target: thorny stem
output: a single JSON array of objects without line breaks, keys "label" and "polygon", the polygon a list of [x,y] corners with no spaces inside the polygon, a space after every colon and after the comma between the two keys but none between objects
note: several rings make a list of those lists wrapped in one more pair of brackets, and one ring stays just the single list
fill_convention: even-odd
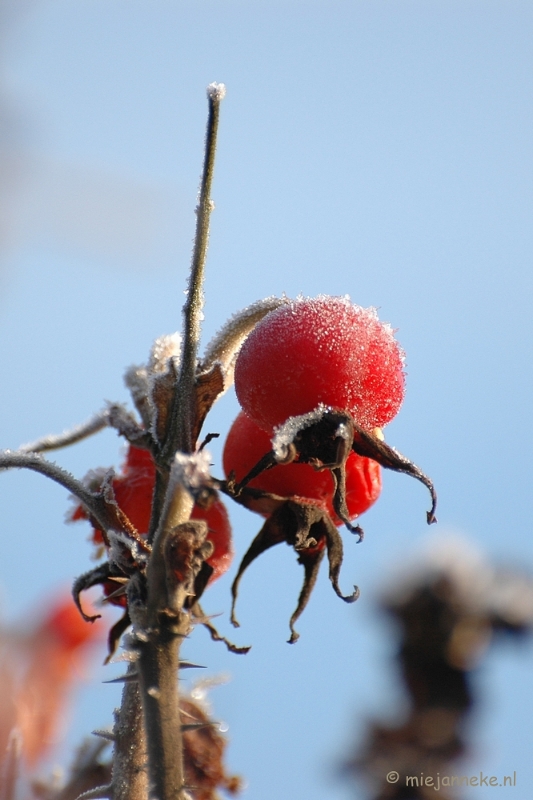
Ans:
[{"label": "thorny stem", "polygon": [[[146,759],[146,744],[140,699],[138,681],[127,681],[124,685],[121,706],[115,713],[115,723],[113,731],[115,741],[113,762],[112,785],[113,800],[146,800],[148,783]],[[128,672],[129,675],[136,670],[136,665],[130,665]]]},{"label": "thorny stem", "polygon": [[195,381],[197,366],[203,293],[202,289],[209,233],[209,222],[212,205],[210,194],[213,175],[220,102],[226,93],[223,85],[212,84],[208,89],[209,108],[203,173],[197,210],[197,225],[187,299],[184,309],[184,333],[183,356],[171,410],[167,436],[156,459],[162,474],[160,490],[166,488],[166,494],[147,570],[147,602],[143,618],[133,624],[139,637],[138,646],[139,653],[138,666],[146,735],[148,762],[149,796],[158,800],[177,800],[185,795],[181,723],[179,711],[178,673],[180,640],[190,631],[189,612],[183,610],[188,593],[188,576],[171,592],[168,587],[173,575],[169,572],[167,546],[170,536],[177,526],[189,520],[194,501],[185,486],[171,482],[165,487],[176,452],[193,453],[196,443],[193,438],[196,409]]},{"label": "thorny stem", "polygon": [[138,664],[139,668],[147,746],[149,785],[149,797],[165,800],[176,800],[181,797],[184,786],[183,749],[179,708],[178,674],[179,662],[178,646],[179,639],[162,622],[157,638],[143,644]]}]

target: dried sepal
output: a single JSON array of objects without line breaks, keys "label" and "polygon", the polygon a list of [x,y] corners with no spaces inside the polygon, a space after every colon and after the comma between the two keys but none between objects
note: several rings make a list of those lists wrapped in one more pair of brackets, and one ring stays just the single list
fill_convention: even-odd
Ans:
[{"label": "dried sepal", "polygon": [[193,440],[197,441],[207,414],[218,397],[225,391],[224,384],[224,376],[222,368],[219,363],[215,363],[206,371],[199,371],[196,376],[194,389],[195,393],[195,417],[193,425]]},{"label": "dried sepal", "polygon": [[232,586],[231,622],[236,627],[240,626],[235,614],[235,608],[241,579],[248,566],[260,555],[268,549],[282,542],[292,546],[298,556],[298,562],[304,566],[304,581],[299,596],[297,606],[290,620],[291,637],[288,643],[295,643],[299,637],[294,628],[294,624],[305,609],[316,581],[321,562],[326,552],[328,557],[330,581],[336,594],[346,602],[352,603],[359,597],[359,589],[355,586],[352,594],[344,595],[339,586],[339,578],[343,555],[342,539],[333,521],[325,510],[312,503],[294,499],[289,500],[245,487],[236,499],[249,507],[258,506],[262,500],[265,508],[269,504],[272,510],[261,529],[250,545],[242,560]]},{"label": "dried sepal", "polygon": [[133,365],[127,369],[123,377],[124,383],[130,392],[134,404],[142,420],[145,429],[150,430],[152,419],[152,409],[150,401],[150,392],[148,371],[145,365]]},{"label": "dried sepal", "polygon": [[167,567],[167,590],[170,598],[180,586],[184,586],[189,595],[194,594],[194,581],[200,572],[205,561],[213,553],[214,545],[206,539],[208,531],[207,525],[204,521],[196,520],[192,520],[182,523],[169,533],[165,543],[165,559]]},{"label": "dried sepal", "polygon": [[[122,580],[130,581],[122,574],[117,574],[117,566],[107,561],[78,577],[75,581],[72,588],[72,594],[75,604],[84,620],[91,623],[102,616],[98,614],[89,616],[84,610],[81,601],[81,593],[97,585],[104,585],[115,582],[120,588],[121,594],[125,588]],[[123,615],[111,628],[108,635],[108,655],[103,663],[108,663],[116,651],[121,637],[131,623],[127,607]],[[104,599],[111,601],[117,592],[113,592]]]},{"label": "dried sepal", "polygon": [[88,615],[84,610],[81,601],[81,593],[97,585],[102,585],[110,579],[111,573],[111,566],[109,562],[105,562],[75,579],[72,589],[72,594],[74,602],[84,620],[88,622],[92,622],[101,617],[101,615]]},{"label": "dried sepal", "polygon": [[[432,481],[415,464],[389,445],[375,432],[367,431],[360,427],[347,412],[322,406],[307,414],[291,418],[276,430],[272,452],[262,459],[263,469],[272,466],[272,459],[277,463],[287,463],[295,460],[313,465],[316,469],[330,469],[337,485],[333,501],[335,511],[351,531],[360,534],[360,529],[354,528],[346,517],[345,486],[345,467],[347,458],[352,450],[358,455],[374,460],[386,469],[410,475],[425,485],[431,496],[431,507],[427,514],[428,525],[437,521],[435,515],[437,499]],[[238,485],[243,486],[259,473],[261,461]]]},{"label": "dried sepal", "polygon": [[238,571],[231,588],[232,597],[231,616],[231,622],[236,627],[240,626],[235,614],[235,608],[238,595],[239,586],[242,576],[247,568],[255,559],[269,548],[278,544],[285,540],[285,535],[279,523],[275,511],[273,515],[268,517],[261,529],[252,542],[240,563]]},{"label": "dried sepal", "polygon": [[316,582],[325,551],[322,543],[320,547],[311,548],[308,554],[301,552],[298,558],[298,562],[304,566],[304,581],[298,599],[297,606],[290,619],[289,624],[291,635],[287,643],[294,644],[299,638],[300,634],[296,631],[294,626],[306,607]]},{"label": "dried sepal", "polygon": [[150,430],[156,442],[160,444],[164,441],[167,434],[173,400],[175,393],[178,374],[176,366],[172,358],[168,363],[168,368],[165,372],[157,373],[150,377],[150,405],[151,411]]},{"label": "dried sepal", "polygon": [[[212,566],[205,560],[204,560],[198,572],[194,578],[193,592],[189,598],[187,598],[186,607],[190,608],[195,602],[201,598],[213,574],[214,570]],[[210,556],[206,556],[207,559]]]},{"label": "dried sepal", "polygon": [[111,660],[118,648],[119,643],[122,636],[131,624],[131,620],[128,609],[126,609],[123,615],[111,628],[108,634],[108,638],[107,642],[108,646],[108,654],[104,660],[104,664],[108,664]]},{"label": "dried sepal", "polygon": [[437,495],[433,484],[430,478],[424,474],[420,468],[373,433],[363,430],[352,419],[353,433],[352,450],[358,454],[372,458],[385,468],[412,476],[426,486],[431,496],[431,507],[427,514],[427,523],[432,524],[438,522],[435,514],[437,502]]},{"label": "dried sepal", "polygon": [[364,532],[360,525],[353,525],[349,518],[349,513],[346,501],[346,477],[345,460],[340,467],[331,467],[330,471],[334,481],[334,493],[332,502],[335,513],[339,517],[350,532],[358,536],[358,541],[361,542],[364,537]]},{"label": "dried sepal", "polygon": [[[163,441],[168,421],[168,415],[175,389],[180,361],[181,338],[179,334],[159,336],[154,342],[151,348],[147,365],[131,366],[124,375],[124,381],[132,396],[133,401],[141,417],[143,425],[143,432],[149,446],[156,442]],[[126,437],[131,443],[136,444],[135,440]]]},{"label": "dried sepal", "polygon": [[236,654],[244,654],[248,653],[252,646],[237,646],[228,639],[219,633],[209,617],[205,615],[199,603],[195,602],[191,607],[191,611],[194,622],[202,625],[208,632],[213,641],[224,643],[228,651]]}]

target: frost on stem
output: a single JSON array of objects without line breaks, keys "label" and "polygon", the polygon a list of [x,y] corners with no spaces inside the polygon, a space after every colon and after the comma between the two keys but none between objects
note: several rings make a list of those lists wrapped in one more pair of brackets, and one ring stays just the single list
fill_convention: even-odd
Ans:
[{"label": "frost on stem", "polygon": [[200,451],[192,454],[187,454],[178,452],[175,457],[171,470],[171,474],[169,484],[169,495],[173,492],[179,484],[184,486],[191,495],[195,496],[204,488],[211,485],[210,466],[212,462],[212,458],[210,454],[205,448]]},{"label": "frost on stem", "polygon": [[225,97],[226,93],[226,86],[222,83],[218,83],[214,82],[209,84],[206,91],[209,99],[218,102],[222,101]]},{"label": "frost on stem", "polygon": [[109,409],[105,409],[92,417],[84,423],[78,425],[59,434],[48,435],[32,442],[22,445],[17,452],[24,453],[33,453],[44,452],[69,446],[82,440],[98,432],[108,426],[109,422]]},{"label": "frost on stem", "polygon": [[27,444],[22,445],[16,452],[20,454],[41,453],[64,448],[77,443],[91,436],[108,427],[113,428],[128,441],[136,444],[141,447],[146,445],[146,432],[138,423],[134,415],[127,410],[121,403],[107,403],[107,407],[83,423],[65,431],[60,434],[51,434]]},{"label": "frost on stem", "polygon": [[212,480],[210,474],[211,457],[205,449],[193,454],[177,453],[171,468],[165,503],[162,514],[161,530],[170,531],[177,526],[185,522],[189,519],[195,499],[212,490]]}]

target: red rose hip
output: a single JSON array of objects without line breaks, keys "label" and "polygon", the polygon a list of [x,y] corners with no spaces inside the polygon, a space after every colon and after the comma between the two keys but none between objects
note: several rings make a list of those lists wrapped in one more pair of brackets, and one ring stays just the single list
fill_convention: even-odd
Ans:
[{"label": "red rose hip", "polygon": [[245,412],[266,431],[285,422],[289,417],[308,413],[322,404],[349,412],[360,426],[368,430],[385,425],[395,416],[401,405],[404,393],[403,352],[388,324],[380,322],[374,309],[364,309],[351,303],[348,298],[322,296],[298,299],[276,309],[260,321],[245,341],[237,359],[235,371],[235,386],[238,399]]},{"label": "red rose hip", "polygon": [[[149,451],[129,444],[126,459],[121,472],[113,479],[112,486],[116,502],[142,536],[146,535],[149,528],[156,471],[154,461]],[[209,581],[210,584],[227,571],[233,559],[232,531],[228,513],[222,501],[217,498],[207,509],[195,504],[191,515],[192,519],[206,521],[208,528],[207,540],[213,543],[214,551],[207,561],[214,569]],[[86,518],[86,513],[82,506],[77,506],[69,519],[73,521]],[[93,536],[94,544],[103,544],[102,531],[94,527]]]},{"label": "red rose hip", "polygon": [[[288,498],[299,498],[312,501],[326,510],[338,526],[343,522],[338,519],[333,509],[332,502],[334,491],[334,482],[329,470],[316,470],[308,464],[295,462],[288,464],[280,464],[262,473],[251,481],[248,486]],[[223,466],[227,478],[233,470],[237,482],[241,480],[271,448],[270,436],[256,425],[251,419],[241,412],[235,420],[229,432],[225,443],[223,455]],[[381,489],[381,475],[379,463],[352,452],[346,462],[346,502],[350,520],[354,519],[367,510],[378,499]]]}]

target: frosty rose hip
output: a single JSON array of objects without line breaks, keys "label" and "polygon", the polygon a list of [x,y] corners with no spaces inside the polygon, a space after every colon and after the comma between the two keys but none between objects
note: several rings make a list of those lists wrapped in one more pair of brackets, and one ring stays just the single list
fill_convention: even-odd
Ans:
[{"label": "frosty rose hip", "polygon": [[380,322],[374,309],[365,309],[351,303],[347,298],[319,296],[315,298],[302,298],[288,303],[269,313],[255,328],[244,343],[237,360],[235,370],[235,386],[238,399],[244,411],[266,431],[285,422],[289,417],[308,413],[321,404],[350,412],[357,424],[369,431],[387,424],[398,412],[404,396],[403,352],[388,324]]},{"label": "frosty rose hip", "polygon": [[[247,484],[251,487],[288,498],[299,498],[312,501],[326,510],[339,526],[343,522],[335,516],[332,504],[334,484],[329,470],[316,470],[307,463],[293,463],[278,465],[262,473]],[[251,420],[242,411],[234,422],[229,432],[224,446],[223,461],[224,470],[227,478],[233,471],[236,481],[240,481],[271,448],[271,437]],[[346,461],[346,503],[350,519],[354,519],[367,510],[377,499],[381,490],[381,477],[380,466],[376,461],[351,453]]]}]

